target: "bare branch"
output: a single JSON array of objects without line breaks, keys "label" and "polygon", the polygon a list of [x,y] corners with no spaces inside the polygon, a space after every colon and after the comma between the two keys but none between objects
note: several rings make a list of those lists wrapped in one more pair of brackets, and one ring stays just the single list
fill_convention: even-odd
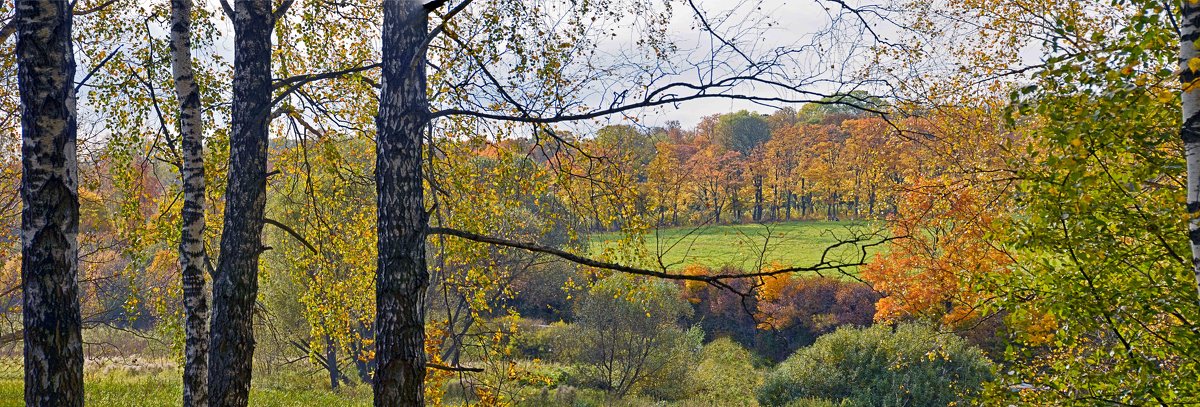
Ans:
[{"label": "bare branch", "polygon": [[13,16],[8,18],[8,20],[0,29],[0,43],[4,42],[12,35],[16,32],[17,28],[16,20],[15,16]]},{"label": "bare branch", "polygon": [[427,362],[425,367],[439,370],[455,372],[482,372],[485,370],[482,368],[478,368],[458,366],[450,366],[432,362]]},{"label": "bare branch", "polygon": [[283,16],[294,3],[294,0],[284,0],[276,10],[272,14],[272,22],[276,22]]},{"label": "bare branch", "polygon": [[98,64],[90,70],[81,81],[76,84],[75,90],[76,94],[87,82],[93,75],[109,62],[112,58],[118,54],[120,50],[123,45],[119,45],[116,49],[107,56]]},{"label": "bare branch", "polygon": [[433,0],[423,5],[423,9],[427,12],[431,12],[436,9],[441,7],[446,4],[449,0]]},{"label": "bare branch", "polygon": [[430,42],[444,31],[448,22],[455,16],[465,9],[474,0],[463,0],[462,2],[442,16],[442,22],[429,33],[425,44],[426,48]]},{"label": "bare branch", "polygon": [[[453,236],[473,241],[552,255],[571,262],[586,266],[630,274],[666,279],[695,281],[718,284],[726,280],[765,277],[789,273],[835,271],[844,272],[849,268],[865,265],[867,258],[867,249],[901,237],[880,237],[875,241],[875,236],[861,236],[840,241],[825,248],[820,261],[812,266],[787,267],[773,270],[747,273],[725,273],[705,275],[688,275],[671,273],[665,270],[653,270],[597,260],[571,253],[563,250],[534,243],[509,240],[445,227],[433,227],[428,229],[427,233]],[[852,262],[841,262],[828,259],[830,252],[846,246],[859,247],[860,256]]]},{"label": "bare branch", "polygon": [[232,20],[236,18],[234,9],[230,5],[226,0],[219,0],[222,8],[226,14],[228,18]]},{"label": "bare branch", "polygon": [[319,254],[319,251],[312,245],[301,235],[293,229],[287,226],[282,223],[267,217],[263,217],[263,222],[274,226],[287,233],[301,243],[314,254]]}]

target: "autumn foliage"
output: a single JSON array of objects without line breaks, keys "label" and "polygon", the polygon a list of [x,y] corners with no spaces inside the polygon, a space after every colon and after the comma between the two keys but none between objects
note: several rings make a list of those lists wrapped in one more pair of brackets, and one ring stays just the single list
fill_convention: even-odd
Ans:
[{"label": "autumn foliage", "polygon": [[1003,271],[1013,262],[1007,252],[994,244],[988,237],[993,231],[995,216],[987,198],[968,186],[942,185],[933,180],[915,181],[911,189],[904,193],[897,213],[890,219],[891,233],[897,238],[886,253],[879,254],[861,271],[861,277],[886,296],[877,303],[876,321],[895,321],[913,316],[935,319],[952,327],[977,316],[977,306],[986,298],[987,292],[980,289],[978,277]]}]

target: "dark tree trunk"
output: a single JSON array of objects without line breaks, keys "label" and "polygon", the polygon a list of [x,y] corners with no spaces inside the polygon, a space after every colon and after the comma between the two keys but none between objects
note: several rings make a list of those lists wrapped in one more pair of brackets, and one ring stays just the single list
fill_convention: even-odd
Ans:
[{"label": "dark tree trunk", "polygon": [[374,358],[369,358],[367,354],[369,350],[364,344],[365,341],[373,341],[373,331],[366,330],[363,326],[359,325],[358,329],[363,341],[352,341],[350,345],[351,347],[350,351],[353,358],[356,370],[359,377],[362,382],[368,384],[372,384],[372,376],[374,369]]},{"label": "dark tree trunk", "polygon": [[424,350],[424,296],[429,277],[426,267],[424,246],[428,217],[424,209],[421,159],[423,135],[430,117],[427,98],[424,43],[428,30],[428,22],[420,0],[385,0],[382,34],[382,84],[377,121],[377,144],[376,173],[378,208],[378,246],[376,340],[376,372],[374,390],[375,406],[419,406],[424,403],[423,392],[426,358]]},{"label": "dark tree trunk", "polygon": [[786,199],[784,205],[785,210],[784,219],[786,221],[791,221],[792,206],[794,195],[791,191],[785,191]]},{"label": "dark tree trunk", "polygon": [[808,205],[809,201],[805,186],[805,179],[801,177],[800,196],[800,203],[801,219],[807,218],[808,209]]},{"label": "dark tree trunk", "polygon": [[755,188],[755,203],[752,214],[753,221],[758,222],[762,221],[763,215],[763,205],[764,201],[763,194],[763,181],[762,176],[755,176],[753,179],[753,184]]},{"label": "dark tree trunk", "polygon": [[778,182],[778,178],[777,176],[773,182],[771,190],[773,199],[772,198],[771,211],[771,219],[774,221],[778,221],[781,204],[781,200],[779,193]]},{"label": "dark tree trunk", "polygon": [[714,224],[720,224],[721,222],[721,206],[718,201],[719,200],[714,198]]},{"label": "dark tree trunk", "polygon": [[877,199],[876,193],[875,186],[876,185],[872,184],[870,189],[868,203],[868,217],[874,217],[875,215],[876,197]]},{"label": "dark tree trunk", "polygon": [[191,15],[193,4],[191,0],[171,0],[171,58],[176,95],[179,103],[178,120],[183,158],[181,175],[183,192],[183,203],[181,212],[182,228],[179,250],[185,319],[185,354],[183,377],[183,406],[204,407],[208,405],[207,371],[208,351],[207,303],[205,298],[204,197],[205,188],[203,154],[202,127],[198,85],[195,81],[191,57]]},{"label": "dark tree trunk", "polygon": [[730,204],[733,214],[733,219],[730,220],[730,222],[736,224],[741,223],[743,215],[742,212],[742,206],[740,201],[736,190],[730,191],[732,192],[727,192],[731,199],[731,204]]},{"label": "dark tree trunk", "polygon": [[326,343],[325,366],[329,375],[331,389],[337,389],[343,377],[338,364],[336,345],[332,337],[326,335]]},{"label": "dark tree trunk", "polygon": [[63,0],[21,0],[16,2],[18,80],[21,104],[22,152],[22,252],[21,273],[23,294],[24,384],[24,401],[27,406],[83,406],[83,359],[77,277],[79,208],[78,199],[78,170],[76,154],[76,113],[74,84],[75,64],[73,57],[71,2]]},{"label": "dark tree trunk", "polygon": [[271,97],[271,34],[273,23],[270,0],[237,0],[234,6],[235,53],[228,185],[225,196],[226,204],[219,259],[214,277],[209,372],[210,402],[217,406],[247,406],[251,380],[254,345],[253,330],[253,308],[257,292],[257,277],[259,257],[262,251],[261,235],[263,224],[268,146],[268,122]]}]

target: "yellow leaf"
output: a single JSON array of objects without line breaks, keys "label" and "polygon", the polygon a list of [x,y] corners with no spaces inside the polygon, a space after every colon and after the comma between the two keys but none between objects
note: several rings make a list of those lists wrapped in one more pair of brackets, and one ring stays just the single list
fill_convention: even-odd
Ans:
[{"label": "yellow leaf", "polygon": [[1189,59],[1187,63],[1189,68],[1193,72],[1200,72],[1200,58],[1194,57]]}]

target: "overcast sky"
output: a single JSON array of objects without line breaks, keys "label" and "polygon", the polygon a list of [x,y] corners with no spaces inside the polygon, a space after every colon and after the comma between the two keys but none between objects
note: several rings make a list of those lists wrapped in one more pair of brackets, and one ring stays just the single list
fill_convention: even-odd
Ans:
[{"label": "overcast sky", "polygon": [[[702,0],[693,0],[697,6],[703,10],[712,24],[720,26],[723,15],[736,11],[724,24],[733,24],[744,20],[748,11],[752,18],[765,18],[773,24],[760,38],[754,39],[754,49],[763,52],[774,48],[811,40],[810,35],[828,27],[830,18],[824,7],[833,3],[822,3],[818,0]],[[652,126],[662,125],[670,121],[678,121],[685,127],[694,126],[703,116],[745,109],[766,113],[773,112],[774,108],[743,101],[723,99],[704,99],[673,106],[665,106],[637,113],[641,124]],[[695,16],[687,1],[671,0],[674,7],[674,18],[669,30],[672,38],[683,48],[699,48],[711,38],[697,27]],[[223,40],[218,42],[218,52],[227,53],[228,60],[232,62],[232,28],[225,20],[223,31],[229,33]],[[206,0],[209,7],[220,8],[218,0]],[[622,122],[622,117],[612,117],[600,122]],[[632,28],[627,39],[632,44]],[[742,90],[742,92],[760,92],[756,90]],[[605,44],[601,47],[610,47],[615,44]],[[826,92],[830,89],[816,89]]]},{"label": "overcast sky", "polygon": [[[762,0],[761,5],[762,13],[776,24],[761,40],[760,46],[765,49],[785,46],[806,40],[806,37],[829,26],[829,18],[820,5],[814,0]],[[685,103],[678,107],[663,107],[654,112],[648,112],[644,117],[646,125],[659,125],[675,119],[688,128],[697,123],[701,117],[713,114],[729,112],[744,109],[768,114],[775,109],[745,101],[718,99],[708,99]],[[693,12],[679,7],[675,16],[676,22],[672,27],[673,34],[683,43],[695,42],[698,37],[708,38],[705,34],[692,29]],[[753,1],[725,0],[698,0],[695,2],[711,16],[718,16],[729,10],[745,6]]]}]

